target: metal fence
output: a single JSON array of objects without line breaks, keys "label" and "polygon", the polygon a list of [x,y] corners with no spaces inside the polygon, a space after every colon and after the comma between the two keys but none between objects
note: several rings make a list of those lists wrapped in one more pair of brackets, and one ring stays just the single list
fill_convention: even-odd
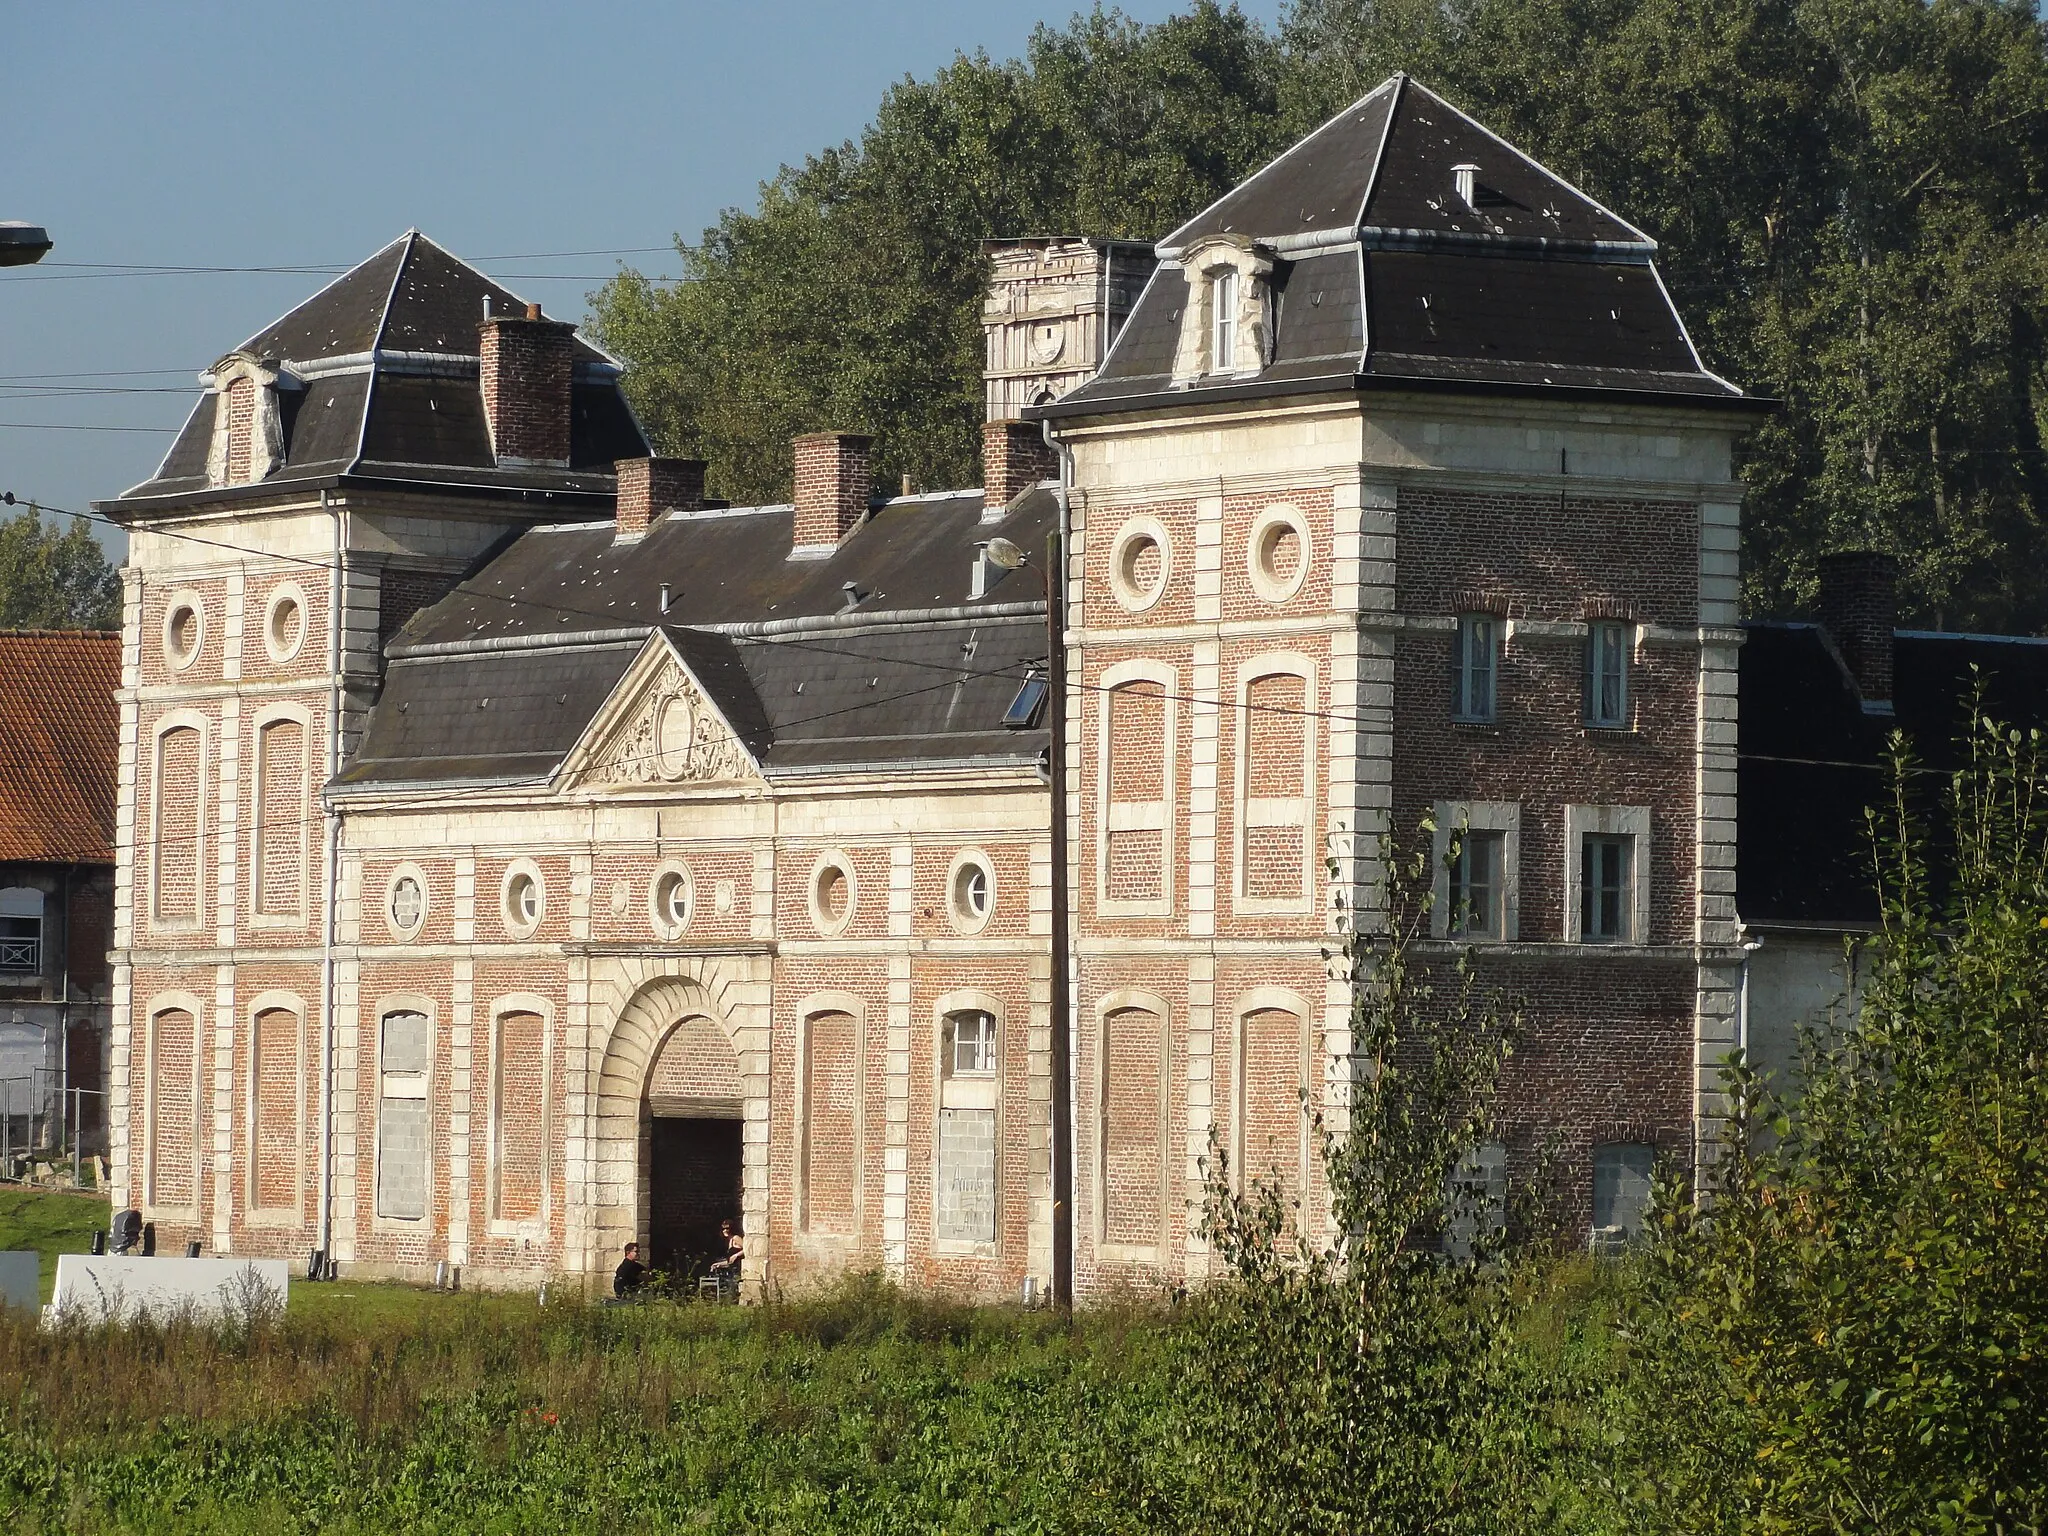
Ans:
[{"label": "metal fence", "polygon": [[[38,1167],[60,1179],[68,1172],[71,1187],[90,1187],[97,1183],[97,1160],[105,1155],[107,1143],[107,1092],[64,1083],[62,1069],[40,1066],[28,1075],[0,1078],[0,1182],[17,1183],[36,1181]],[[88,1159],[93,1161],[94,1180],[86,1180]]]}]

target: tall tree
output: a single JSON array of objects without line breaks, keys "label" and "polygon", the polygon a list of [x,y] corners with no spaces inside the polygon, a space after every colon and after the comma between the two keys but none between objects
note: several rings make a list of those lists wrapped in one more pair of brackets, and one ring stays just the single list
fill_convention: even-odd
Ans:
[{"label": "tall tree", "polygon": [[730,210],[695,244],[677,239],[685,281],[666,291],[628,272],[594,296],[595,330],[629,364],[628,391],[663,450],[708,458],[711,489],[732,499],[764,502],[788,495],[791,435],[823,427],[874,432],[876,478],[886,484],[907,473],[918,486],[972,485],[978,472],[985,240],[1041,232],[1153,238],[1242,177],[1281,147],[1275,43],[1238,10],[1202,0],[1187,14],[1150,27],[1099,9],[1060,30],[1038,29],[1022,62],[963,55],[928,81],[899,81],[861,138],[810,157],[764,184],[755,210]]},{"label": "tall tree", "polygon": [[1023,60],[962,57],[930,79],[895,85],[860,141],[820,153],[765,184],[755,210],[729,212],[696,244],[678,241],[686,280],[668,292],[627,273],[595,297],[597,330],[629,363],[628,389],[663,447],[709,457],[717,490],[747,500],[787,494],[789,435],[825,425],[876,432],[878,473],[927,485],[972,483],[979,412],[981,240],[1034,232],[1156,237],[1396,68],[1409,70],[1645,228],[1662,243],[1664,271],[1709,365],[1785,407],[1747,442],[1749,602],[1756,612],[1795,612],[1813,597],[1817,556],[1830,548],[1880,546],[1901,556],[1908,614],[1952,627],[2034,630],[2048,624],[2048,54],[2032,0],[1301,0],[1270,35],[1233,8],[1205,1],[1153,27],[1101,10],[1035,34]]},{"label": "tall tree", "polygon": [[0,628],[63,628],[114,629],[120,626],[120,580],[82,519],[73,519],[66,530],[43,523],[34,505],[0,524]]}]

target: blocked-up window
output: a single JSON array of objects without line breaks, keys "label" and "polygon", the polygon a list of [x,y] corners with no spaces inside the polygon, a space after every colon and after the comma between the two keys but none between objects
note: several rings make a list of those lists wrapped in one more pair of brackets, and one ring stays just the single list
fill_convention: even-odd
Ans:
[{"label": "blocked-up window", "polygon": [[1310,714],[1307,678],[1292,672],[1273,672],[1246,681],[1240,732],[1240,900],[1296,905],[1308,899],[1312,852],[1312,784],[1316,722]]},{"label": "blocked-up window", "polygon": [[1447,1178],[1444,1250],[1452,1258],[1469,1259],[1486,1243],[1496,1240],[1506,1225],[1507,1168],[1506,1147],[1498,1141],[1489,1141],[1468,1149]]},{"label": "blocked-up window", "polygon": [[985,1010],[965,1009],[948,1013],[942,1021],[940,1099],[937,1132],[936,1236],[942,1240],[992,1244],[996,1236],[998,1177],[998,1144],[997,1019]]},{"label": "blocked-up window", "polygon": [[1139,679],[1113,687],[1107,697],[1106,764],[1103,789],[1105,854],[1102,898],[1105,904],[1160,902],[1166,897],[1171,817],[1171,710],[1165,685],[1154,679]]},{"label": "blocked-up window", "polygon": [[1157,1012],[1132,1006],[1110,1012],[1103,1021],[1101,1104],[1101,1189],[1103,1241],[1114,1244],[1156,1246],[1162,1239],[1164,1224],[1165,1179],[1168,1166],[1163,1021]]},{"label": "blocked-up window", "polygon": [[1655,1152],[1649,1144],[1614,1142],[1594,1147],[1592,1243],[1595,1251],[1616,1251],[1640,1234],[1650,1205],[1654,1173]]},{"label": "blocked-up window", "polygon": [[150,1023],[150,1057],[147,1084],[149,1103],[149,1201],[154,1206],[191,1206],[197,1201],[196,1133],[196,1084],[198,1039],[194,1014],[183,1008],[167,1008],[155,1014]]},{"label": "blocked-up window", "polygon": [[266,1009],[255,1016],[251,1037],[251,1070],[249,1155],[252,1162],[250,1197],[253,1209],[287,1211],[297,1206],[301,1190],[300,1053],[301,1031],[299,1015],[289,1009]]},{"label": "blocked-up window", "polygon": [[276,720],[261,727],[257,741],[257,778],[253,840],[253,881],[258,915],[298,918],[304,911],[305,860],[304,855],[307,814],[306,728],[296,720]]},{"label": "blocked-up window", "polygon": [[1309,1137],[1303,1094],[1309,1084],[1306,1021],[1299,1015],[1283,1008],[1262,1008],[1246,1013],[1241,1020],[1238,1073],[1240,1109],[1239,1168],[1242,1179],[1278,1186],[1285,1198],[1299,1198],[1304,1192]]},{"label": "blocked-up window", "polygon": [[812,1014],[805,1022],[802,1134],[803,1152],[802,1226],[811,1233],[853,1237],[858,1231],[857,1195],[861,1161],[861,1073],[859,1021],[849,1012],[830,1010]]},{"label": "blocked-up window", "polygon": [[203,859],[201,840],[204,827],[203,737],[196,727],[175,727],[158,736],[153,789],[152,914],[162,923],[195,923],[200,921]]},{"label": "blocked-up window", "polygon": [[504,1013],[498,1020],[493,1083],[493,1217],[502,1221],[528,1221],[541,1215],[545,1185],[548,1112],[543,1018],[530,1010]]},{"label": "blocked-up window", "polygon": [[376,1211],[379,1217],[414,1220],[426,1217],[429,1122],[429,1082],[433,1040],[429,1021],[423,1013],[391,1012],[381,1020],[380,1033]]}]

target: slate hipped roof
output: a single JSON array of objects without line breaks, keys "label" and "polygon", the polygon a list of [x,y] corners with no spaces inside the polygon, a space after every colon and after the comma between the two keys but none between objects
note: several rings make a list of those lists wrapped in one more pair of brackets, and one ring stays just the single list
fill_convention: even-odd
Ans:
[{"label": "slate hipped roof", "polygon": [[[1096,379],[1032,413],[1056,418],[1198,400],[1369,388],[1481,388],[1678,397],[1699,403],[1757,404],[1703,366],[1658,276],[1650,238],[1416,82],[1397,74],[1170,234],[1156,249],[1161,262]],[[1189,291],[1183,257],[1205,240],[1246,240],[1272,261],[1275,308],[1271,362],[1253,377],[1218,375],[1175,385],[1172,368]],[[1458,166],[1476,166],[1476,193],[1469,206],[1456,191]]]},{"label": "slate hipped roof", "polygon": [[72,864],[113,864],[118,756],[118,710],[114,696],[120,680],[120,633],[92,631],[0,631],[0,861]]},{"label": "slate hipped roof", "polygon": [[1024,493],[998,518],[985,520],[981,491],[903,498],[878,505],[825,559],[791,559],[793,509],[776,506],[666,515],[640,539],[619,541],[610,522],[533,528],[441,602],[415,615],[388,648],[384,687],[358,748],[335,782],[344,795],[438,784],[505,785],[545,783],[566,762],[654,635],[665,636],[770,778],[796,772],[961,763],[1030,765],[1046,746],[1045,730],[1005,728],[1002,717],[1029,671],[1044,664],[1047,648],[1042,586],[1033,571],[995,571],[983,598],[968,597],[975,544],[1000,535],[1037,556],[1055,519],[1056,498],[1042,488]]},{"label": "slate hipped roof", "polygon": [[505,492],[538,491],[569,501],[612,494],[614,461],[647,455],[650,449],[619,388],[617,361],[576,337],[570,463],[566,469],[498,466],[492,454],[478,378],[479,325],[486,313],[521,314],[526,302],[414,230],[408,232],[234,349],[280,368],[278,392],[284,451],[281,464],[256,487],[208,488],[207,459],[221,397],[210,389],[201,397],[155,475],[103,506],[122,513],[195,495],[217,496],[350,479]]}]

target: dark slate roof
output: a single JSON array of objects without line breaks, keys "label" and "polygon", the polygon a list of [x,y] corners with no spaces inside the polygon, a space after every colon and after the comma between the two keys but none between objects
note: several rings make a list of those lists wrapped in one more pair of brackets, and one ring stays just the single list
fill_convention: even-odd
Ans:
[{"label": "dark slate roof", "polygon": [[[610,496],[616,459],[647,456],[650,449],[617,384],[618,364],[579,337],[575,339],[571,457],[568,469],[498,468],[491,454],[477,375],[478,330],[487,297],[495,313],[522,313],[526,302],[415,231],[410,231],[244,342],[236,351],[279,364],[284,457],[261,489],[342,478],[548,492],[573,499]],[[170,500],[209,492],[206,467],[218,396],[203,394],[155,475],[104,506],[118,512],[142,512]]]},{"label": "dark slate roof", "polygon": [[0,861],[113,864],[120,713],[114,697],[120,678],[121,635],[111,631],[0,631]]},{"label": "dark slate roof", "polygon": [[1962,758],[1970,701],[1981,681],[1985,713],[2014,725],[2048,725],[2048,640],[1901,631],[1894,638],[1893,714],[1867,712],[1836,649],[1817,624],[1750,624],[1740,658],[1738,801],[1738,910],[1744,923],[1851,929],[1874,924],[1878,914],[1866,813],[1889,792],[1887,744],[1894,729],[1904,732],[1920,765],[1932,771],[1914,778],[1917,797],[1930,805]]},{"label": "dark slate roof", "polygon": [[[1035,413],[1057,418],[1199,400],[1380,387],[1583,391],[1759,405],[1703,366],[1655,270],[1653,240],[1425,88],[1397,74],[1189,221],[1159,244],[1160,264],[1096,378]],[[1180,256],[1193,245],[1217,237],[1246,239],[1275,262],[1274,360],[1259,375],[1173,386],[1171,371],[1187,289]],[[1478,166],[1476,208],[1455,193],[1454,166]]]},{"label": "dark slate roof", "polygon": [[[898,764],[1031,761],[1047,744],[1044,730],[1007,730],[1001,719],[1027,672],[1046,658],[1042,587],[1033,571],[1002,573],[980,601],[967,597],[975,544],[1002,535],[1040,558],[1057,506],[1047,490],[1023,494],[999,519],[983,522],[981,493],[902,498],[881,505],[826,559],[790,560],[792,510],[785,506],[666,516],[640,540],[618,541],[609,522],[531,529],[442,601],[414,616],[389,647],[385,683],[358,749],[337,780],[345,792],[426,784],[539,782],[553,776],[654,633],[664,632],[770,774],[835,767],[879,769]],[[846,609],[848,581],[863,600]]]}]

